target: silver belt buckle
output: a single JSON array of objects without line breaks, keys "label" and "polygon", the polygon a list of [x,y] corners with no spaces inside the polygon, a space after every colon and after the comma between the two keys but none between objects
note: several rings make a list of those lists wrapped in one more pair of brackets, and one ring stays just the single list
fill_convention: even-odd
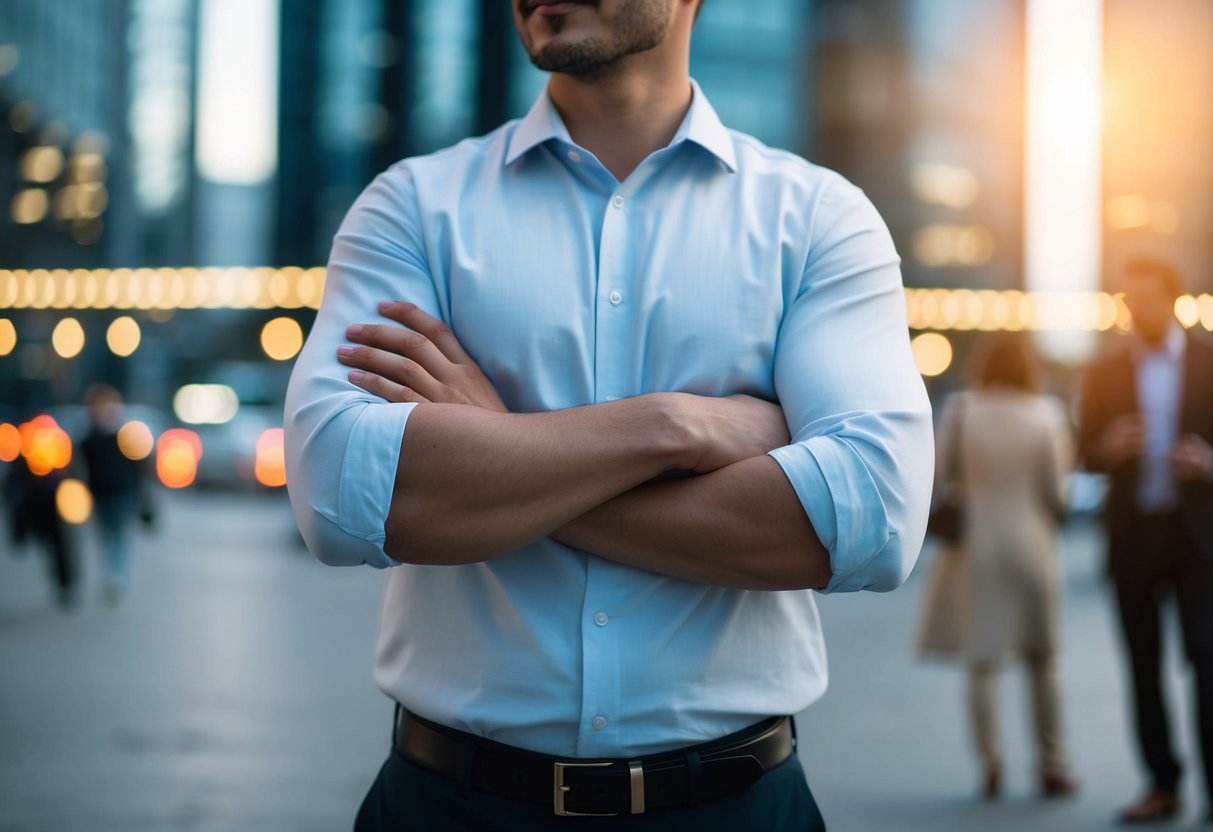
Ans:
[{"label": "silver belt buckle", "polygon": [[[569,768],[611,767],[612,762],[554,762],[554,782],[553,803],[555,816],[615,816],[622,813],[583,813],[568,811],[565,806],[565,797],[572,788],[564,782],[564,771]],[[641,814],[645,811],[643,769],[640,762],[629,762],[629,779],[631,790],[631,814]]]}]

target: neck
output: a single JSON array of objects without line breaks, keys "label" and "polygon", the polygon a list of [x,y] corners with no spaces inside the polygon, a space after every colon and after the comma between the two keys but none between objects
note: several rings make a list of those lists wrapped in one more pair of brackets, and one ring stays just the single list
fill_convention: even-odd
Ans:
[{"label": "neck", "polygon": [[1170,335],[1172,327],[1170,325],[1157,332],[1153,332],[1147,333],[1140,330],[1137,331],[1137,336],[1147,349],[1154,351],[1159,349],[1165,346]]},{"label": "neck", "polygon": [[660,55],[645,54],[630,56],[609,76],[585,80],[562,74],[553,74],[547,89],[574,142],[592,152],[621,183],[648,155],[668,145],[688,111],[692,96],[687,55],[683,54],[670,59]]}]

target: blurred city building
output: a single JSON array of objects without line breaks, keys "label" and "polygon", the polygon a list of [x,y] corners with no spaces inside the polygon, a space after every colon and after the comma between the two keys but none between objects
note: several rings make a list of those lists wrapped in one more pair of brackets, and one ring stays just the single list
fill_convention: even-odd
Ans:
[{"label": "blurred city building", "polygon": [[[289,364],[319,302],[329,243],[349,205],[377,173],[404,156],[429,152],[524,114],[545,81],[516,43],[508,0],[5,0],[0,3],[0,424],[76,402],[88,382],[108,381],[131,401],[160,411],[165,428],[193,425],[243,471],[252,470],[255,444],[282,398]],[[1203,151],[1213,137],[1213,9],[1201,3],[1153,4],[1147,0],[988,0],[708,0],[697,23],[691,70],[727,124],[840,171],[867,191],[887,221],[901,255],[916,355],[935,395],[955,386],[972,334],[993,328],[1083,334],[1079,349],[1053,355],[1061,380],[1099,335],[1125,329],[1125,310],[1113,294],[1115,268],[1142,251],[1175,260],[1190,282],[1179,312],[1185,325],[1213,329],[1210,223],[1213,170]],[[1051,194],[1027,189],[1052,151],[1031,142],[1042,111],[1052,138],[1096,171],[1078,200],[1098,224],[1070,238],[1082,261],[1033,248],[1032,227]],[[173,403],[191,385],[237,397],[228,428],[184,418]],[[1104,85],[1101,93],[1044,105],[1031,79],[1042,76],[1060,91],[1066,79]],[[1051,24],[1054,66],[1042,57],[1039,14],[1080,5],[1091,14]],[[1084,146],[1082,118],[1102,126],[1102,135]],[[205,453],[197,480],[213,478]],[[1067,246],[1065,228],[1054,227],[1053,241]]]}]

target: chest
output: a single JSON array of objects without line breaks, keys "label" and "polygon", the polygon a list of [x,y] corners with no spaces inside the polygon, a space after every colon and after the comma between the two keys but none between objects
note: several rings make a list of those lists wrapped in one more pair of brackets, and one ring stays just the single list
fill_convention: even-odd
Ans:
[{"label": "chest", "polygon": [[564,407],[657,391],[682,391],[710,395],[773,393],[772,367],[780,321],[803,268],[804,253],[780,237],[778,220],[767,207],[740,202],[727,181],[676,190],[646,189],[588,194],[573,184],[534,190],[525,183],[503,185],[507,193],[469,205],[449,217],[430,262],[437,264],[447,291],[448,320],[468,352],[478,361],[512,407],[531,410]]}]

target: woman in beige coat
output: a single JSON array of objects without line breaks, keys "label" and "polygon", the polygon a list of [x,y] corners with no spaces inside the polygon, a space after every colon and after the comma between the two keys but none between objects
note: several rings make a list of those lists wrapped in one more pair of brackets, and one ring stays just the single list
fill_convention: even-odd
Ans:
[{"label": "woman in beige coat", "polygon": [[984,770],[984,796],[992,799],[1000,793],[1002,766],[997,697],[1000,667],[1008,657],[1024,660],[1030,679],[1041,792],[1046,797],[1066,796],[1076,791],[1061,738],[1061,700],[1057,661],[1060,634],[1061,580],[1057,535],[1058,520],[1067,506],[1067,477],[1073,462],[1071,430],[1061,402],[1036,392],[1036,365],[1026,340],[1015,333],[990,335],[974,358],[971,389],[948,398],[943,409],[937,440],[936,492],[959,491],[965,519],[960,543],[941,548],[928,594],[919,647],[926,654],[946,655],[966,661],[969,669],[969,710],[974,739]]}]

